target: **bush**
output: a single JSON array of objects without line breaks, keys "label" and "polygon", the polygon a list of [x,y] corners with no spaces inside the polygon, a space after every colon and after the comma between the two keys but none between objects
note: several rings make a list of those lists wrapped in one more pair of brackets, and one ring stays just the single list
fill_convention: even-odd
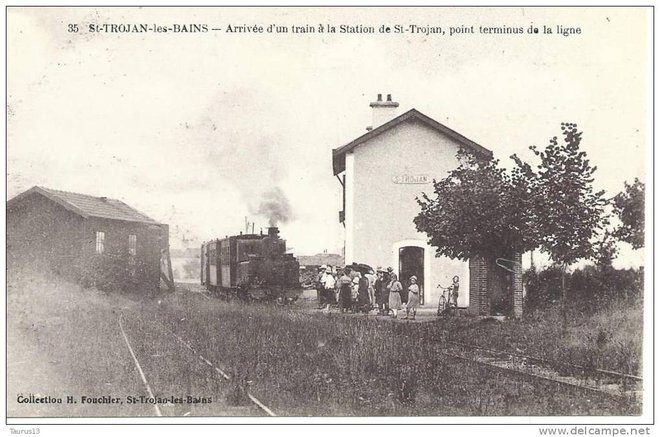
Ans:
[{"label": "bush", "polygon": [[150,286],[144,281],[150,277],[148,267],[140,258],[130,261],[128,255],[119,255],[108,253],[109,254],[97,255],[90,258],[81,269],[80,278],[81,284],[85,287],[92,287],[106,292],[115,291],[128,291]]},{"label": "bush", "polygon": [[[593,266],[587,266],[565,274],[565,282],[567,298],[572,304],[592,308],[600,307],[619,300],[628,300],[638,298],[643,295],[643,267],[637,270],[631,269],[598,268]],[[561,297],[561,268],[552,266],[540,271],[529,269],[523,275],[523,280],[527,290],[525,303],[528,309],[534,309],[559,301]]]}]

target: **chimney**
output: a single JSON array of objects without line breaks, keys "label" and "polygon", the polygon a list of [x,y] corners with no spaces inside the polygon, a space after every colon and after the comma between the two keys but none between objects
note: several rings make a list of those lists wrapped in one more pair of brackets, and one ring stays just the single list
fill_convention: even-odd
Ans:
[{"label": "chimney", "polygon": [[[387,94],[386,101],[383,101],[382,94],[377,94],[377,101],[369,103],[373,110],[373,119],[371,128],[374,129],[391,120],[397,116],[397,109],[400,103],[396,102],[393,102],[391,94]],[[368,127],[367,130],[371,130]]]},{"label": "chimney", "polygon": [[267,228],[268,236],[274,238],[278,238],[279,231],[278,227],[274,226],[272,226]]}]

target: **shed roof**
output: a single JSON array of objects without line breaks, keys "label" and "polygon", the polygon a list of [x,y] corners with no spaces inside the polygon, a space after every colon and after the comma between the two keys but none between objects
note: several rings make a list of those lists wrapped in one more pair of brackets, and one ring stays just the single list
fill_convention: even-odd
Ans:
[{"label": "shed roof", "polygon": [[442,133],[453,139],[477,155],[486,159],[491,159],[493,155],[491,151],[442,124],[413,108],[405,113],[374,129],[368,132],[349,143],[343,146],[333,150],[333,171],[336,176],[345,170],[345,155],[356,147],[366,142],[388,130],[406,121],[417,120]]},{"label": "shed roof", "polygon": [[7,202],[7,206],[10,207],[20,200],[34,193],[40,194],[45,197],[71,211],[85,218],[94,217],[133,222],[156,224],[161,224],[156,221],[119,200],[105,197],[97,197],[89,195],[57,190],[38,186],[34,186],[28,190],[14,197]]}]

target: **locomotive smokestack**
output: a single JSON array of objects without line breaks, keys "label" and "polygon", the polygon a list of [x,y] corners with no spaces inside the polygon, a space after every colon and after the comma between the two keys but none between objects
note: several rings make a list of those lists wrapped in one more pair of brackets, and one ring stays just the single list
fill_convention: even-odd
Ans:
[{"label": "locomotive smokestack", "polygon": [[268,234],[268,236],[273,238],[277,238],[279,234],[279,230],[278,227],[274,226],[272,226],[267,228]]}]

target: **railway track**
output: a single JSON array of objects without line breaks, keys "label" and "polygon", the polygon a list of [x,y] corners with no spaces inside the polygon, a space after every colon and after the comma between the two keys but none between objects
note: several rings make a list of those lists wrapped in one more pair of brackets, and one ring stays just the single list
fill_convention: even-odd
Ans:
[{"label": "railway track", "polygon": [[[123,315],[120,314],[117,321],[122,336],[133,360],[134,365],[141,379],[148,397],[152,404],[156,416],[164,416],[163,412],[156,401],[156,397],[148,381],[143,368],[124,328]],[[190,343],[186,341],[174,332],[168,330],[173,337],[177,340],[177,342],[189,350],[201,362],[212,368],[224,380],[229,382],[233,378],[219,367],[199,353],[195,349]],[[271,417],[278,417],[275,413],[251,393],[246,390],[245,393],[251,404],[258,409],[261,413]],[[189,412],[183,415],[191,413]]]},{"label": "railway track", "polygon": [[[171,333],[177,340],[179,342],[199,358],[203,362],[207,365],[211,367],[227,381],[231,380],[230,376],[205,357],[197,352],[191,345],[175,333],[171,331]],[[248,391],[246,391],[247,396],[252,403],[266,414],[272,417],[277,417],[277,415],[269,408]]]},{"label": "railway track", "polygon": [[120,313],[118,320],[118,324],[122,335],[124,339],[131,356],[133,359],[135,367],[139,374],[147,392],[150,400],[154,400],[154,404],[153,405],[156,416],[162,416],[162,413],[157,403],[155,402],[155,397],[147,380],[145,375],[127,336],[123,327],[122,320],[122,316]]},{"label": "railway track", "polygon": [[641,397],[643,379],[638,376],[601,369],[589,369],[572,363],[557,363],[521,354],[487,348],[467,343],[447,340],[441,343],[441,353],[446,356],[476,363],[506,372],[561,385],[584,391],[603,395],[620,400],[635,401]]}]

